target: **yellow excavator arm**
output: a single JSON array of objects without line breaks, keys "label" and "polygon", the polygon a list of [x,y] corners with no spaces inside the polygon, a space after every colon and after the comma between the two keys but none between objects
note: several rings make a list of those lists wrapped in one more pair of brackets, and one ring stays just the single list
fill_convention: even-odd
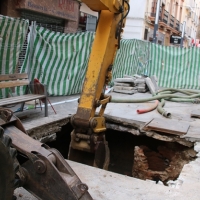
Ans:
[{"label": "yellow excavator arm", "polygon": [[[104,94],[106,85],[110,82],[112,75],[112,68],[117,49],[119,48],[121,35],[129,9],[129,0],[82,0],[88,7],[95,11],[99,11],[99,19],[89,61],[85,79],[77,111],[71,120],[74,130],[72,133],[72,137],[70,146],[69,159],[77,161],[74,157],[74,150],[80,150],[94,153],[104,157],[103,163],[99,161],[99,158],[94,159],[94,166],[104,168],[106,153],[105,131],[106,131],[105,119],[103,115],[107,104],[111,100],[111,96],[107,96]],[[99,113],[96,112],[99,106]]]},{"label": "yellow excavator arm", "polygon": [[[93,165],[97,167],[107,169],[109,162],[109,151],[105,136],[106,127],[103,115],[107,104],[110,101],[111,97],[104,94],[106,84],[111,80],[111,73],[115,55],[119,45],[121,34],[129,8],[128,0],[83,0],[90,8],[100,13],[98,24],[95,37],[92,48],[82,92],[76,114],[70,119],[74,127],[72,134],[69,153],[69,159],[78,161],[79,156],[78,152],[92,152],[94,156]],[[93,200],[88,191],[88,186],[82,182],[69,165],[57,150],[49,148],[48,146],[37,141],[28,136],[22,124],[18,118],[14,116],[12,111],[1,107],[0,112],[1,127],[0,125],[0,200],[8,200],[12,199],[13,192],[16,187],[22,186],[40,199],[47,200],[53,200],[58,199],[63,200],[67,199],[78,200]],[[96,113],[98,107],[101,109]],[[16,149],[10,148],[10,145]],[[15,156],[18,151],[18,157]]]}]

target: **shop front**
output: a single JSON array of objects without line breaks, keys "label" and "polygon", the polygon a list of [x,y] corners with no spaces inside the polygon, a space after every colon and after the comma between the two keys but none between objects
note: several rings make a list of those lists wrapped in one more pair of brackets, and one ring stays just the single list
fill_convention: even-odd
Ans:
[{"label": "shop front", "polygon": [[53,27],[61,27],[62,32],[68,33],[66,32],[68,32],[72,33],[77,31],[79,22],[79,14],[80,4],[78,1],[74,0],[47,0],[49,1],[43,0],[14,0],[16,1],[10,0],[3,0],[1,3],[1,14],[13,17],[21,17],[27,19],[31,21],[37,21],[37,23],[41,23],[43,26],[47,26],[51,25]]}]

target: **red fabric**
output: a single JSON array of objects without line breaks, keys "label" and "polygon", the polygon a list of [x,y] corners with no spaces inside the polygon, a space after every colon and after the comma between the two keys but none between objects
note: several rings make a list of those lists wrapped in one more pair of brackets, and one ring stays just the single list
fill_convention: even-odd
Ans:
[{"label": "red fabric", "polygon": [[[33,80],[34,86],[34,93],[37,94],[44,94],[44,87],[37,78],[34,78],[34,82]],[[53,110],[56,115],[56,112],[54,108],[51,104],[50,100],[47,98],[47,99]],[[41,103],[45,103],[45,98],[39,100],[43,102]]]},{"label": "red fabric", "polygon": [[[34,78],[34,82],[33,80],[34,86],[34,94],[44,94],[44,87],[37,78]],[[44,103],[45,103],[45,99],[43,98],[44,99],[39,99]]]}]

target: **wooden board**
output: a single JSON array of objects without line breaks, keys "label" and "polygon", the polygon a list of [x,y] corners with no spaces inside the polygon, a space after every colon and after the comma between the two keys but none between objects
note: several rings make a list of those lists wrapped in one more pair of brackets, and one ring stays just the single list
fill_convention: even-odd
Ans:
[{"label": "wooden board", "polygon": [[2,88],[6,88],[20,86],[24,86],[29,84],[29,80],[16,80],[14,81],[10,81],[0,82],[0,86],[1,90]]},{"label": "wooden board", "polygon": [[171,119],[161,119],[155,118],[146,125],[145,124],[144,130],[152,130],[161,132],[176,135],[182,135],[186,134],[190,126],[188,122],[182,121]]},{"label": "wooden board", "polygon": [[10,105],[14,104],[19,103],[30,101],[32,100],[45,98],[45,95],[29,94],[25,95],[24,95],[12,97],[8,98],[0,99],[0,106]]},{"label": "wooden board", "polygon": [[7,81],[11,80],[24,79],[28,79],[28,74],[26,73],[22,73],[18,74],[10,74],[0,75],[0,81]]},{"label": "wooden board", "polygon": [[200,118],[200,110],[193,110],[191,113],[191,117],[195,117]]}]

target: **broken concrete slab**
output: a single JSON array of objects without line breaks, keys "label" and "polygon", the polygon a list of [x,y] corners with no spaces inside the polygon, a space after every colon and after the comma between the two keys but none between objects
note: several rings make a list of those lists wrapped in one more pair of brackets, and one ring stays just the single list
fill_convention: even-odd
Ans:
[{"label": "broken concrete slab", "polygon": [[128,83],[134,83],[134,79],[132,78],[117,78],[113,81],[115,82]]},{"label": "broken concrete slab", "polygon": [[141,83],[145,84],[145,78],[138,78],[133,82],[136,84],[143,84]]},{"label": "broken concrete slab", "polygon": [[169,134],[179,135],[183,135],[187,133],[190,126],[188,122],[184,121],[181,121],[173,119],[165,119],[155,118],[149,122],[147,122],[146,127],[145,125],[144,130],[152,130]]},{"label": "broken concrete slab", "polygon": [[154,95],[156,92],[154,85],[149,77],[145,78],[146,83],[151,94]]},{"label": "broken concrete slab", "polygon": [[114,86],[114,91],[117,90],[137,90],[137,88],[136,87],[132,87],[120,86]]},{"label": "broken concrete slab", "polygon": [[131,95],[137,93],[137,90],[119,90],[114,88],[114,92],[126,94],[130,94]]},{"label": "broken concrete slab", "polygon": [[157,77],[155,76],[157,75],[154,75],[150,77],[151,80],[154,86],[156,92],[159,90],[158,81]]},{"label": "broken concrete slab", "polygon": [[131,83],[126,83],[114,82],[114,86],[127,86],[128,87],[132,85]]}]

